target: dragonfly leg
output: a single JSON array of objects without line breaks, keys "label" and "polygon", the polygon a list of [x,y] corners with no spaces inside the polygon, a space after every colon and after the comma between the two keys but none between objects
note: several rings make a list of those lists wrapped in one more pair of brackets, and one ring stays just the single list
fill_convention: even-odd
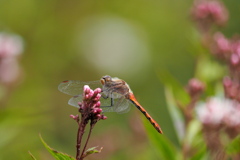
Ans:
[{"label": "dragonfly leg", "polygon": [[101,96],[102,98],[107,99],[109,97],[107,95],[103,94]]},{"label": "dragonfly leg", "polygon": [[112,97],[111,100],[111,104],[108,106],[100,106],[103,107],[113,107],[114,103],[114,101]]},{"label": "dragonfly leg", "polygon": [[114,101],[112,97],[111,99],[111,106],[115,105],[114,104]]},{"label": "dragonfly leg", "polygon": [[111,102],[110,103],[112,104],[108,105],[99,107],[103,109],[103,113],[106,112],[114,112],[114,106],[113,108],[114,102],[113,98],[111,98]]},{"label": "dragonfly leg", "polygon": [[[110,97],[113,97],[108,95],[109,94],[105,95],[107,94],[102,94],[101,97],[105,99],[108,99]],[[114,105],[114,101],[113,98],[111,98],[111,102],[110,106],[100,106],[103,107],[112,107]],[[111,94],[112,94],[112,93],[111,92]]]},{"label": "dragonfly leg", "polygon": [[[113,97],[108,94],[107,95],[105,94],[101,96],[105,99],[106,99],[110,97],[112,97],[110,99],[111,101],[109,106],[101,106],[101,107],[103,110],[103,112],[115,112],[115,110],[113,106],[114,106],[114,99],[112,98]],[[110,94],[112,94],[111,92]]]}]

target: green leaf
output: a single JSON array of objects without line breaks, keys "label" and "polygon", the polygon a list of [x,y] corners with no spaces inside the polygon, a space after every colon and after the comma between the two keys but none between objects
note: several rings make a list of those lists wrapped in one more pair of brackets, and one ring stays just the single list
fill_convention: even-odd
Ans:
[{"label": "green leaf", "polygon": [[227,150],[228,155],[229,154],[233,154],[240,153],[240,136],[239,134],[236,138],[235,137],[229,145],[228,143]]},{"label": "green leaf", "polygon": [[29,153],[33,160],[37,160],[29,150],[28,154]]},{"label": "green leaf", "polygon": [[209,159],[209,155],[207,151],[207,149],[205,145],[203,145],[199,148],[201,149],[197,149],[199,150],[188,160],[204,160]]},{"label": "green leaf", "polygon": [[190,146],[194,144],[193,143],[195,139],[199,139],[200,137],[199,138],[198,134],[201,129],[201,123],[197,120],[193,119],[195,120],[190,121],[189,125],[186,131],[186,137],[185,135],[186,140],[185,138],[186,143]]},{"label": "green leaf", "polygon": [[98,153],[100,153],[103,148],[102,146],[99,150],[95,149],[98,147],[91,147],[93,148],[89,148],[84,154],[83,157],[85,157],[91,154]]},{"label": "green leaf", "polygon": [[49,152],[50,153],[51,153],[53,157],[57,160],[76,160],[76,159],[64,153],[59,152],[52,148],[48,146],[41,136],[42,135],[39,135],[41,140],[45,147]]},{"label": "green leaf", "polygon": [[198,58],[198,61],[196,69],[196,77],[197,77],[202,80],[206,82],[206,83],[213,82],[214,82],[222,78],[223,77],[226,70],[223,66],[214,60],[212,60],[207,56],[206,56],[203,55]]},{"label": "green leaf", "polygon": [[153,130],[153,128],[145,118],[144,117],[143,121],[146,128],[147,133],[150,140],[153,145],[153,147],[158,155],[159,157],[159,159],[170,160],[175,160],[177,159],[178,151],[172,143],[167,138],[167,137],[162,134],[160,134],[155,130]]},{"label": "green leaf", "polygon": [[183,86],[184,85],[181,85],[179,81],[178,81],[167,71],[162,69],[162,70],[157,73],[160,80],[164,85],[165,87],[170,88],[174,91],[173,92],[174,96],[173,96],[182,106],[186,106],[190,101],[190,97],[188,93],[185,90]]},{"label": "green leaf", "polygon": [[165,87],[165,93],[167,105],[167,108],[169,112],[171,118],[174,124],[174,127],[178,137],[179,142],[183,140],[182,139],[184,135],[184,119],[182,114],[177,106],[176,102],[175,101],[173,96],[173,92],[169,87]]}]

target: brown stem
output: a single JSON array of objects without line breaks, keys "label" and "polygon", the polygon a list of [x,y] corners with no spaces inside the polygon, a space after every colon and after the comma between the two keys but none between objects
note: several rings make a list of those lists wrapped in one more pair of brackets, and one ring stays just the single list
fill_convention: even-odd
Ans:
[{"label": "brown stem", "polygon": [[88,143],[90,136],[92,132],[92,130],[94,126],[95,125],[91,125],[90,128],[87,139],[86,138],[86,142],[82,151],[82,153],[80,157],[82,158],[79,160],[81,160],[85,157],[84,153],[86,149],[86,147]]},{"label": "brown stem", "polygon": [[226,158],[226,154],[224,148],[224,147],[221,141],[220,134],[221,125],[210,125],[208,124],[203,126],[203,131],[207,147],[210,152],[212,159],[217,160],[222,159],[220,160],[225,160]]},{"label": "brown stem", "polygon": [[76,158],[77,160],[81,160],[80,151],[82,138],[84,133],[87,122],[86,124],[85,119],[82,115],[81,122],[80,121],[79,126],[77,136],[77,141],[76,150],[77,148],[76,154]]}]

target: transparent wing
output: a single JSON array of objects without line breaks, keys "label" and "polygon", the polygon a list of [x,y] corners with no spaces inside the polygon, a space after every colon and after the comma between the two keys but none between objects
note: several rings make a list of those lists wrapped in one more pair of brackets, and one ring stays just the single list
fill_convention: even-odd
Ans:
[{"label": "transparent wing", "polygon": [[79,108],[78,102],[82,102],[82,96],[80,95],[76,96],[75,96],[70,99],[69,98],[68,104],[75,107]]},{"label": "transparent wing", "polygon": [[[102,83],[101,85],[100,81],[92,81],[86,82],[75,80],[67,80],[69,81],[64,81],[61,83],[60,83],[58,87],[59,91],[63,92],[63,93],[74,96],[70,100],[69,98],[68,104],[75,107],[79,108],[78,102],[82,102],[82,96],[83,86],[85,85],[89,85],[91,89],[100,88],[102,87]],[[103,96],[100,100],[101,102],[101,107],[103,110],[103,112],[111,112],[124,113],[128,112],[130,108],[130,104],[129,102],[124,96],[117,93],[111,93],[113,94],[109,95],[109,98],[103,98]]]},{"label": "transparent wing", "polygon": [[58,87],[59,91],[63,92],[63,93],[74,96],[76,95],[80,95],[81,94],[83,90],[83,86],[85,85],[89,85],[91,89],[102,88],[102,86],[100,82],[101,81],[90,81],[86,82],[75,80],[66,80],[68,81],[64,81],[60,83]]},{"label": "transparent wing", "polygon": [[120,114],[122,114],[128,112],[130,109],[130,104],[129,100],[127,100],[124,96],[120,98],[119,98],[117,102],[115,103],[113,107],[115,111],[116,112]]},{"label": "transparent wing", "polygon": [[[110,98],[105,98],[107,99],[102,98],[100,99],[101,105],[102,110],[103,108],[103,112],[116,112],[120,114],[128,112],[130,109],[130,104],[131,104],[128,100],[123,97],[117,99],[113,99],[113,105],[112,107],[111,105],[111,101],[112,99]],[[76,96],[75,96],[70,99],[69,98],[68,104],[75,107],[79,108],[78,102],[82,102],[82,95],[78,95]]]},{"label": "transparent wing", "polygon": [[[82,95],[78,95],[76,96],[75,96],[69,99],[68,104],[75,107],[79,108],[79,107],[78,103],[81,102],[82,102]],[[113,108],[113,106],[111,106],[111,98],[107,98],[107,99],[102,98],[100,99],[101,105],[101,107],[104,106],[103,108],[105,108],[105,106],[108,108],[110,109],[106,109],[107,110],[103,112],[105,112],[108,111],[106,112],[110,112],[111,109],[109,108]],[[113,110],[112,112],[114,112]]]},{"label": "transparent wing", "polygon": [[[130,104],[128,100],[124,98],[126,97],[122,96],[121,98],[113,99],[113,106],[109,105],[110,106],[105,106],[101,105],[101,107],[103,110],[103,112],[116,112],[120,114],[128,112],[130,109]],[[107,98],[110,99],[111,101],[111,98]],[[108,103],[111,104],[111,103],[112,102]]]}]

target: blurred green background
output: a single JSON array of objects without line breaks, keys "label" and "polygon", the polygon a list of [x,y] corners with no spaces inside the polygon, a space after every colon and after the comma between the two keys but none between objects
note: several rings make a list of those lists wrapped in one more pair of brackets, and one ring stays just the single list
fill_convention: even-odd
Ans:
[{"label": "blurred green background", "polygon": [[[166,136],[176,144],[177,140],[166,106],[164,94],[164,85],[160,81],[159,76],[162,71],[168,71],[184,85],[194,74],[196,56],[201,53],[199,37],[194,26],[190,20],[189,12],[193,1],[160,0],[140,1],[135,0],[127,1],[105,0],[101,1],[55,0],[20,0],[0,0],[0,31],[14,33],[21,36],[24,41],[24,52],[21,57],[20,62],[23,72],[17,84],[12,87],[6,89],[1,98],[0,129],[0,159],[31,159],[27,151],[31,151],[38,159],[53,159],[43,146],[39,138],[39,132],[51,147],[74,156],[75,152],[77,125],[68,115],[77,113],[77,109],[68,105],[67,101],[71,97],[58,91],[57,87],[60,82],[67,79],[88,81],[97,80],[106,74],[123,79],[128,83],[139,101],[162,127],[164,134],[158,136]],[[104,146],[102,153],[91,156],[87,159],[104,159],[109,160],[136,159],[140,160],[149,159],[156,159],[155,154],[149,143],[141,121],[142,115],[133,107],[130,112],[124,114],[106,113],[107,120],[98,122],[91,137],[89,147],[96,146]],[[230,0],[225,3],[230,12],[230,23],[223,32],[230,36],[240,30],[237,15],[240,6],[240,2]]]}]

